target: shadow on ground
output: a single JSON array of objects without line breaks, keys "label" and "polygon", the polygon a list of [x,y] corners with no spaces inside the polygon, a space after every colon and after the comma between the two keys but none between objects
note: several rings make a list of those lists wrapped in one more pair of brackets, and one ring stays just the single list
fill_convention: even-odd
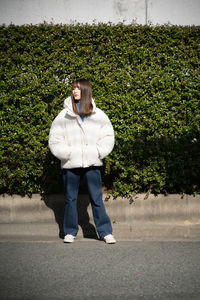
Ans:
[{"label": "shadow on ground", "polygon": [[[84,238],[98,239],[97,233],[94,225],[90,223],[90,218],[88,212],[88,207],[90,204],[89,196],[87,195],[79,195],[77,200],[78,222],[78,223],[81,228],[83,235]],[[53,195],[44,195],[42,199],[48,208],[52,209],[54,213],[56,223],[58,224],[59,233],[59,237],[62,238],[64,237],[63,224],[64,220],[65,202],[65,195],[55,194]]]}]

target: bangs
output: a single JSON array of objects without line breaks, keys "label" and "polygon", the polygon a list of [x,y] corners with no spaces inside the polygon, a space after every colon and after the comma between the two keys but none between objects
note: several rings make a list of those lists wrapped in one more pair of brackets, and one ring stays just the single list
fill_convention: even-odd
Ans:
[{"label": "bangs", "polygon": [[75,81],[74,83],[73,81],[72,88],[73,89],[75,89],[77,86],[80,90],[80,82],[79,81]]}]

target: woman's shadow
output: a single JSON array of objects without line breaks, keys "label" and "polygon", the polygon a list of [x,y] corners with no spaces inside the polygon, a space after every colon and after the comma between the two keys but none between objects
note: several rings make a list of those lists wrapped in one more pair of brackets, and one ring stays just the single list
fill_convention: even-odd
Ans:
[{"label": "woman's shadow", "polygon": [[[78,196],[77,203],[78,219],[78,223],[82,230],[83,236],[85,238],[98,239],[98,236],[94,225],[90,223],[90,218],[88,212],[88,207],[90,204],[89,196],[86,194],[81,194]],[[42,199],[46,205],[48,207],[53,210],[55,218],[55,220],[58,225],[59,232],[59,236],[60,238],[64,238],[64,234],[63,225],[64,221],[65,201],[65,196],[60,194],[55,194],[53,195],[43,195]]]},{"label": "woman's shadow", "polygon": [[[58,224],[59,232],[59,237],[62,238],[64,237],[64,232],[63,228],[65,207],[65,193],[62,180],[62,172],[60,168],[60,161],[53,156],[49,150],[44,161],[43,174],[42,189],[47,192],[43,194],[42,199],[48,208],[52,209],[54,213],[56,223]],[[90,218],[88,212],[88,207],[90,203],[88,192],[82,180],[79,189],[79,195],[77,201],[78,223],[82,230],[83,237],[86,238],[98,239],[97,233],[94,225],[90,223]]]}]

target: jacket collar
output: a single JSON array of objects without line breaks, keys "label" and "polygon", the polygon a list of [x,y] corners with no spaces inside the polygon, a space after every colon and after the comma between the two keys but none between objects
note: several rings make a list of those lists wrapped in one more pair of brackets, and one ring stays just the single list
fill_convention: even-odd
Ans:
[{"label": "jacket collar", "polygon": [[[73,117],[77,117],[79,116],[75,114],[73,110],[72,103],[72,101],[71,96],[67,98],[66,98],[64,102],[64,107],[66,110],[68,115],[72,116]],[[92,97],[93,112],[91,113],[95,113],[96,111],[96,106],[93,98]]]}]

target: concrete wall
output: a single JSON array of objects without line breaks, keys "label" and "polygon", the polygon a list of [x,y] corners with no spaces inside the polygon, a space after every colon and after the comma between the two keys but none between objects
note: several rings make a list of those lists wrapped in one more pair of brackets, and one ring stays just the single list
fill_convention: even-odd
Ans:
[{"label": "concrete wall", "polygon": [[149,0],[148,3],[148,17],[147,17],[150,22],[155,25],[158,24],[165,24],[169,22],[170,24],[179,25],[200,25],[200,0]]},{"label": "concrete wall", "polygon": [[103,22],[104,23],[111,22],[115,24],[124,21],[125,24],[129,24],[133,21],[139,24],[146,24],[150,23],[154,25],[159,24],[164,24],[168,23],[178,25],[200,25],[200,0],[0,0],[0,24],[4,24],[8,25],[12,23],[16,25],[31,24],[37,24],[45,22],[49,23],[51,22],[55,24],[59,23],[68,24],[75,22],[92,24],[93,23]]},{"label": "concrete wall", "polygon": [[[177,194],[172,194],[167,196],[161,195],[155,196],[151,194],[146,200],[145,194],[138,194],[134,199],[134,201],[131,205],[128,200],[120,197],[114,200],[112,197],[107,201],[106,200],[107,195],[104,192],[103,197],[107,213],[110,217],[112,222],[118,224],[128,224],[132,225],[138,222],[143,223],[176,224],[184,225],[195,224],[200,224],[200,195],[193,196],[191,195],[186,195],[182,196]],[[46,222],[50,222],[54,220],[58,220],[63,218],[65,202],[65,195],[50,195],[43,200],[39,194],[34,194],[30,199],[27,197],[22,197],[18,195],[0,195],[0,223]],[[89,219],[93,220],[91,207],[88,195],[79,195],[78,202],[79,219],[83,222],[87,219],[86,214],[88,214]]]}]

